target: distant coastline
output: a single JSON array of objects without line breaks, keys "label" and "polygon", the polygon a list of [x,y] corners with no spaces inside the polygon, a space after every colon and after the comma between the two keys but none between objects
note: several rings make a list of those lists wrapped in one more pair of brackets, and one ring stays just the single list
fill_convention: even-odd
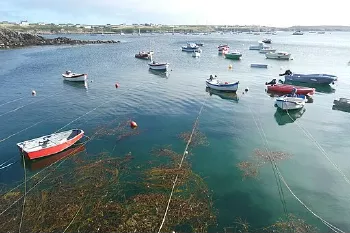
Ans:
[{"label": "distant coastline", "polygon": [[118,34],[125,33],[123,34],[154,33],[201,33],[224,32],[250,32],[248,31],[257,32],[284,31],[293,31],[297,30],[306,31],[350,31],[350,26],[296,26],[284,28],[280,27],[270,27],[255,25],[247,25],[241,26],[237,25],[233,26],[225,25],[155,25],[151,24],[135,25],[91,25],[69,24],[24,24],[26,25],[6,22],[0,23],[0,28],[10,29],[19,32],[24,32],[34,34]]}]

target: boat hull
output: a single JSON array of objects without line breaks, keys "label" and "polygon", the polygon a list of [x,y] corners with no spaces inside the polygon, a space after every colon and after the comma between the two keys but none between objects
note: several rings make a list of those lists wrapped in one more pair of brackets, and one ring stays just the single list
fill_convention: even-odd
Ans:
[{"label": "boat hull", "polygon": [[278,97],[275,102],[276,106],[283,110],[294,110],[303,108],[306,102],[306,100],[305,98],[291,97]]},{"label": "boat hull", "polygon": [[272,52],[276,52],[276,49],[261,49],[259,52],[259,53],[264,54]]},{"label": "boat hull", "polygon": [[325,84],[330,84],[337,80],[337,77],[333,75],[321,74],[310,74],[306,75],[300,74],[293,74],[291,75],[286,75],[285,77],[285,81],[291,82],[306,83]]},{"label": "boat hull", "polygon": [[237,91],[239,82],[226,84],[222,84],[216,83],[218,84],[213,83],[208,80],[206,80],[206,86],[210,88],[215,90],[222,91],[235,92]]},{"label": "boat hull", "polygon": [[240,60],[242,56],[242,54],[233,54],[227,53],[226,55],[225,53],[225,58],[233,60]]},{"label": "boat hull", "polygon": [[169,65],[170,64],[159,64],[155,65],[153,64],[149,64],[149,69],[153,70],[162,71],[166,71],[168,69]]},{"label": "boat hull", "polygon": [[85,74],[74,75],[70,75],[62,74],[64,80],[74,82],[85,82],[87,78],[87,75]]},{"label": "boat hull", "polygon": [[311,95],[315,93],[315,89],[313,88],[296,86],[292,85],[282,84],[276,84],[278,85],[267,86],[267,91],[270,92],[285,94],[293,93],[292,92],[294,87],[297,91],[296,92],[296,94],[307,95]]},{"label": "boat hull", "polygon": [[[84,134],[84,130],[69,130],[71,131],[67,131],[56,134],[53,134],[34,139],[27,141],[19,143],[17,145],[21,153],[22,153],[27,156],[30,160],[36,159],[48,156],[61,152],[70,147],[82,138]],[[41,144],[41,142],[45,141],[46,138],[53,138],[63,140],[63,142],[50,143],[50,145],[46,147],[46,144]],[[72,137],[68,139],[69,138],[60,138],[58,135],[66,133],[64,134],[72,133],[77,134]],[[31,147],[28,148],[27,145],[33,145],[33,148]],[[34,150],[32,149],[35,148]]]},{"label": "boat hull", "polygon": [[266,64],[251,64],[251,67],[254,68],[268,68],[268,65]]},{"label": "boat hull", "polygon": [[291,54],[281,55],[282,54],[272,53],[266,53],[265,55],[267,59],[271,59],[282,60],[289,60],[291,56]]}]

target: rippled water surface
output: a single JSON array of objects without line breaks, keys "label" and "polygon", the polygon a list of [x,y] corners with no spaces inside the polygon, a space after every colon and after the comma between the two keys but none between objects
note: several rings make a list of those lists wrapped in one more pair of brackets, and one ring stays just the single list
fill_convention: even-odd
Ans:
[{"label": "rippled water surface", "polygon": [[[205,103],[200,119],[199,128],[208,138],[209,146],[196,148],[190,158],[194,171],[204,177],[212,193],[220,227],[230,226],[238,215],[247,220],[252,226],[261,227],[274,222],[284,213],[271,164],[267,163],[261,169],[257,179],[242,180],[242,175],[237,167],[238,163],[253,158],[255,149],[265,149],[266,142],[271,151],[283,151],[292,155],[290,159],[278,162],[279,170],[294,194],[321,217],[345,231],[350,231],[350,184],[343,177],[350,177],[350,129],[348,113],[332,110],[333,100],[342,97],[349,97],[349,68],[350,33],[306,34],[302,36],[292,36],[290,32],[271,36],[273,48],[291,53],[294,59],[289,61],[266,60],[264,56],[256,51],[249,51],[248,47],[264,37],[244,34],[196,36],[183,35],[95,36],[78,35],[73,37],[85,39],[113,39],[123,41],[118,44],[71,46],[37,47],[0,51],[0,140],[15,133],[19,133],[0,143],[0,163],[7,161],[17,161],[11,166],[0,170],[0,182],[10,185],[23,179],[23,169],[16,143],[25,140],[52,133],[71,122],[65,129],[82,128],[89,137],[99,125],[112,120],[132,119],[137,122],[141,131],[140,135],[121,141],[114,149],[114,140],[94,141],[86,145],[87,151],[114,150],[121,155],[130,151],[136,156],[135,161],[147,160],[147,154],[154,145],[172,144],[179,153],[183,152],[185,145],[178,140],[177,135],[185,131],[190,131],[201,107]],[[266,94],[264,83],[278,77],[286,69],[301,73],[330,73],[339,77],[335,84],[324,88],[318,88],[311,103],[307,103],[303,111],[291,115],[297,119],[294,123],[287,114],[275,110],[273,97]],[[206,92],[204,80],[214,73],[223,80],[240,82],[238,96],[213,94]],[[322,223],[303,207],[282,183],[287,211],[297,215],[324,230]],[[134,59],[134,53],[150,49],[155,51],[154,60],[171,63],[168,76],[148,71],[147,61]],[[243,53],[242,61],[229,61],[217,53],[217,45],[226,43]],[[87,85],[62,81],[61,73],[67,70],[89,74]],[[200,58],[195,58],[179,49],[189,41],[204,42],[203,51]],[[268,69],[250,69],[250,63],[268,63]],[[30,96],[33,89],[37,92],[37,97]],[[37,123],[31,129],[18,132]],[[117,82],[120,86],[117,90],[113,84]],[[243,95],[246,86],[250,90]]]}]

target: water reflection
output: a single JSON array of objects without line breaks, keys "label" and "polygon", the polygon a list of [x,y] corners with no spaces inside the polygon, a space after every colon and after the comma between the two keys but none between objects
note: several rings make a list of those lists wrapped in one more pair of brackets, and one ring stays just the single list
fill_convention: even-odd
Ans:
[{"label": "water reflection", "polygon": [[77,145],[59,153],[44,158],[32,160],[26,160],[26,168],[27,168],[32,171],[38,170],[46,167],[51,165],[52,164],[69,156],[72,156],[77,154],[85,150],[85,145],[83,144],[79,145]]},{"label": "water reflection", "polygon": [[237,94],[234,92],[223,92],[211,89],[212,88],[206,87],[206,92],[208,92],[210,96],[214,94],[215,95],[219,96],[220,98],[228,100],[232,100],[236,102],[238,102],[239,98]]},{"label": "water reflection", "polygon": [[170,74],[168,71],[160,71],[149,69],[149,73],[162,77],[167,78],[171,75]]},{"label": "water reflection", "polygon": [[294,121],[302,116],[306,110],[307,109],[303,108],[299,110],[295,110],[285,111],[278,108],[277,107],[276,113],[275,111],[274,117],[278,125],[285,125],[289,123],[293,123]]},{"label": "water reflection", "polygon": [[65,84],[75,88],[86,88],[84,89],[88,90],[89,81],[87,80],[86,80],[83,82],[73,82],[64,80],[64,82]]},{"label": "water reflection", "polygon": [[293,85],[306,87],[315,88],[315,91],[321,93],[335,93],[335,90],[331,85],[327,84],[328,85],[320,84],[305,83],[295,82],[284,82],[285,84],[289,84]]}]

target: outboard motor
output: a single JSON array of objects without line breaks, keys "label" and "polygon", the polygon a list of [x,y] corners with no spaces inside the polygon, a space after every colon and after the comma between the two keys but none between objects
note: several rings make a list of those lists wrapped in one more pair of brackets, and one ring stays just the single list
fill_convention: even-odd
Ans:
[{"label": "outboard motor", "polygon": [[266,81],[265,85],[275,85],[277,83],[276,80],[277,79],[272,79],[271,81],[267,83]]},{"label": "outboard motor", "polygon": [[292,74],[291,70],[286,70],[285,73],[281,74],[279,74],[279,76],[292,75]]}]

